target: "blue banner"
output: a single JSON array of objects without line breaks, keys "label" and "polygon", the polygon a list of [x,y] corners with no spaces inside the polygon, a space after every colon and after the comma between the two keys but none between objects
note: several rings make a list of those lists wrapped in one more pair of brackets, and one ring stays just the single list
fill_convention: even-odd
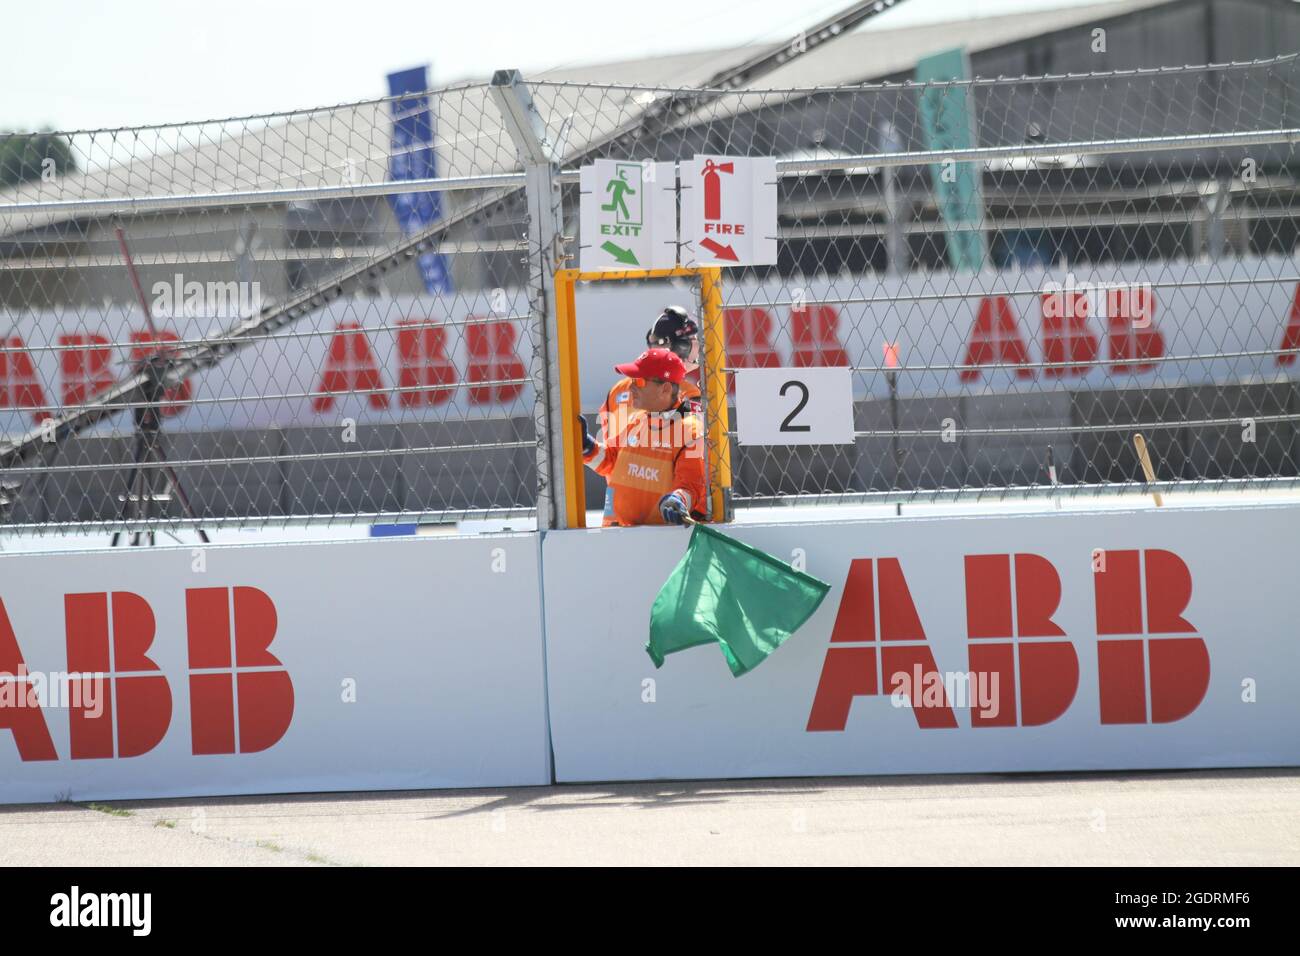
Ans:
[{"label": "blue banner", "polygon": [[[437,176],[436,154],[433,145],[433,119],[429,106],[427,68],[423,66],[387,75],[390,95],[401,98],[391,101],[393,120],[389,173],[392,181],[433,178]],[[421,192],[389,196],[390,205],[403,233],[408,236],[423,231],[442,217],[441,193]],[[419,257],[418,264],[426,290],[432,294],[451,294],[453,290],[449,265],[445,254],[427,253]]]}]

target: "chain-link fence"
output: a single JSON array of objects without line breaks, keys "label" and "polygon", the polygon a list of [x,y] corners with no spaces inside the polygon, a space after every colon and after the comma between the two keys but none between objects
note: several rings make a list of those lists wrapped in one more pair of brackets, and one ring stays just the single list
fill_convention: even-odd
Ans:
[{"label": "chain-link fence", "polygon": [[[1300,474],[1294,349],[1300,345],[1295,159],[1300,113],[1298,60],[1289,58],[1257,63],[1099,75],[822,89],[742,91],[716,97],[653,136],[624,147],[633,158],[677,159],[699,153],[777,156],[779,179],[779,262],[773,267],[726,270],[724,294],[728,368],[849,365],[855,380],[855,444],[799,447],[732,446],[734,493],[738,506],[969,495],[1132,489],[1143,476],[1132,438],[1145,432],[1158,480],[1180,489],[1288,483]],[[623,95],[647,105],[682,93],[566,86],[540,89],[558,114]],[[969,125],[966,144],[935,126]]]},{"label": "chain-link fence", "polygon": [[[1289,57],[1257,63],[1083,76],[797,89],[677,89],[554,83],[471,85],[329,109],[181,126],[43,134],[7,150],[0,214],[0,513],[10,526],[148,528],[307,519],[426,520],[533,513],[552,523],[559,470],[551,274],[579,251],[577,168],[597,158],[676,161],[701,153],[778,159],[778,264],[723,271],[726,368],[846,366],[854,372],[854,444],[778,447],[732,445],[732,492],[736,505],[1132,487],[1141,476],[1131,438],[1145,433],[1159,479],[1175,488],[1292,482],[1300,472],[1295,354],[1300,342],[1294,154],[1300,135],[1300,60]],[[657,309],[694,288],[604,282],[576,293],[583,408],[597,408],[613,376],[608,359],[635,356]]]},{"label": "chain-link fence", "polygon": [[[65,145],[62,170],[16,169],[10,174],[26,181],[7,192],[0,263],[0,421],[7,520],[15,524],[205,525],[287,518],[528,513],[535,505],[534,387],[529,372],[538,337],[523,290],[528,273],[523,204],[511,179],[517,154],[480,85],[294,114],[149,129],[74,132],[45,138]],[[437,191],[405,192],[398,179],[437,180]]]}]

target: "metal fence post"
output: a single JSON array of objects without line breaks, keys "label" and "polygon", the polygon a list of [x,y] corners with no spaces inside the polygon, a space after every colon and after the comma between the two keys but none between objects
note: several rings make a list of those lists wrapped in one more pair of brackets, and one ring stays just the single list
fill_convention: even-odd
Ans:
[{"label": "metal fence post", "polygon": [[518,70],[497,70],[492,79],[492,95],[524,168],[528,225],[528,290],[530,313],[537,335],[532,375],[535,389],[537,511],[538,529],[568,527],[563,451],[563,422],[554,273],[567,258],[563,251],[561,196],[558,177],[560,161],[559,151],[547,136],[545,125]]}]

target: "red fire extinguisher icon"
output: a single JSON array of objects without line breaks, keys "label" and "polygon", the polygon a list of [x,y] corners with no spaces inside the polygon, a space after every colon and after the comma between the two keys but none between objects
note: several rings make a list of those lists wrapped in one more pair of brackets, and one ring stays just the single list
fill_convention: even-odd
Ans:
[{"label": "red fire extinguisher icon", "polygon": [[730,174],[734,172],[734,163],[728,162],[719,164],[710,159],[706,159],[702,172],[704,180],[704,219],[709,220],[721,220],[721,182],[719,173],[726,173]]}]

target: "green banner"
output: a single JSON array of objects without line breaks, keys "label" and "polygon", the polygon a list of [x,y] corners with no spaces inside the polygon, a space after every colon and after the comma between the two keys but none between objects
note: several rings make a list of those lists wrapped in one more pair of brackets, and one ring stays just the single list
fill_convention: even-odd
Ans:
[{"label": "green banner", "polygon": [[[956,48],[918,60],[914,77],[918,83],[931,83],[919,91],[919,112],[927,149],[940,152],[973,148],[976,144],[972,112],[973,94],[970,86],[943,82],[969,78],[969,65],[964,49]],[[986,248],[983,228],[982,163],[949,161],[931,164],[931,176],[938,210],[945,224],[949,262],[953,269],[978,272],[985,262]]]}]

